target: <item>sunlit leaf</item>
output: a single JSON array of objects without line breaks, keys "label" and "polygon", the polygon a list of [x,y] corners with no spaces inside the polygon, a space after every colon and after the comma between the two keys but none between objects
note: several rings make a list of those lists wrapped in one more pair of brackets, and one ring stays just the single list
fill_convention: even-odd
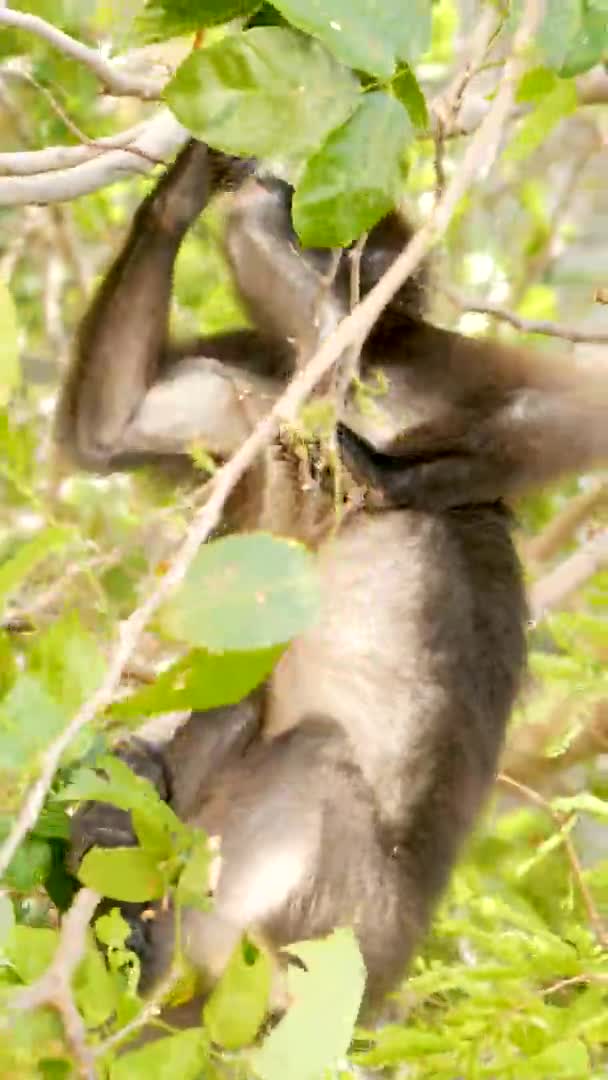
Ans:
[{"label": "sunlit leaf", "polygon": [[179,68],[165,91],[165,99],[178,118],[199,138],[229,153],[267,157],[315,150],[330,130],[345,120],[357,103],[358,83],[351,73],[340,66],[319,43],[283,28],[261,26],[191,54]]},{"label": "sunlit leaf", "polygon": [[302,545],[261,533],[229,537],[204,545],[196,556],[179,591],[166,609],[165,624],[171,633],[191,644],[215,650],[264,649],[285,641],[310,626],[317,616],[320,601],[319,584],[314,558]]},{"label": "sunlit leaf", "polygon": [[351,118],[330,135],[319,151],[309,159],[293,199],[293,219],[296,230],[305,246],[347,246],[364,231],[369,229],[395,205],[400,193],[401,167],[403,156],[413,131],[407,112],[399,101],[382,92],[366,94]]}]

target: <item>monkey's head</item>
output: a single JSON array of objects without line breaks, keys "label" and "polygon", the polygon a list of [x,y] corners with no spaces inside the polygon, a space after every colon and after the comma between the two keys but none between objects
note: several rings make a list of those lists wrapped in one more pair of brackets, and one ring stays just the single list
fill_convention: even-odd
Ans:
[{"label": "monkey's head", "polygon": [[[302,248],[292,224],[293,187],[274,176],[258,176],[245,180],[235,195],[228,222],[227,251],[244,299],[254,309],[257,322],[265,323],[265,305],[262,298],[264,251],[279,250],[287,244],[302,254],[301,275],[298,281],[285,282],[285,293],[291,287],[293,295],[285,303],[295,309],[298,290],[302,308],[306,310],[306,278],[317,280],[318,293],[327,292],[329,280],[331,293],[338,302],[342,311],[348,311],[350,304],[353,258],[359,258],[359,295],[361,299],[373,288],[411,239],[414,230],[410,222],[399,212],[393,210],[371,229],[360,256],[357,242],[344,249],[332,281],[331,274],[334,253],[328,248]],[[380,325],[385,328],[420,319],[425,312],[429,273],[428,264],[424,261],[409,279],[401,286],[385,310]],[[302,310],[297,317],[304,323],[310,312]],[[255,276],[249,275],[246,264],[250,263],[256,267]],[[275,311],[278,298],[275,294],[272,299]]]}]

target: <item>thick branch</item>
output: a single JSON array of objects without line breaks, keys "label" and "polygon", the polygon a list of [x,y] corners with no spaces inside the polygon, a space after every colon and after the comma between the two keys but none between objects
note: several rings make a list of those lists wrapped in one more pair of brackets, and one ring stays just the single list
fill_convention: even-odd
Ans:
[{"label": "thick branch", "polygon": [[[55,167],[52,171],[29,175],[0,177],[0,206],[50,203],[71,200],[107,186],[133,172],[145,174],[150,171],[155,163],[171,157],[184,145],[188,137],[188,132],[167,109],[162,109],[148,121],[131,130],[133,137],[124,149],[107,149],[104,153],[92,146],[70,148],[72,163],[80,155],[85,160],[68,168],[56,168],[57,156],[50,158]],[[43,156],[57,155],[59,147],[37,152]],[[22,154],[28,169],[32,167],[33,154]],[[16,155],[1,155],[0,157],[10,157],[16,166]]]},{"label": "thick branch", "polygon": [[69,57],[83,64],[93,71],[106,90],[116,96],[133,96],[148,100],[157,99],[162,91],[163,80],[155,77],[140,75],[136,76],[120,70],[116,64],[105,59],[100,52],[83,44],[37,15],[29,13],[0,8],[0,26],[32,33]]},{"label": "thick branch", "polygon": [[155,590],[120,627],[118,639],[111,654],[106,675],[98,690],[88,699],[59,737],[49,746],[43,758],[39,776],[28,792],[15,822],[0,851],[0,872],[2,876],[21,842],[35,824],[63,754],[82,729],[112,702],[119,688],[123,672],[147,623],[184,577],[199,548],[219,522],[226,500],[259,453],[274,438],[282,421],[293,420],[304,401],[322,377],[349,348],[367,337],[382,311],[398,289],[445,232],[461,199],[480,172],[486,175],[495,158],[505,124],[513,104],[515,88],[525,68],[522,57],[538,25],[543,7],[542,0],[529,0],[514,42],[512,55],[505,63],[502,79],[488,113],[469,145],[459,169],[437,203],[431,216],[368,295],[325,341],[303,370],[294,378],[282,396],[233,457],[215,475],[209,485],[209,499],[194,517],[182,543],[167,572]]}]

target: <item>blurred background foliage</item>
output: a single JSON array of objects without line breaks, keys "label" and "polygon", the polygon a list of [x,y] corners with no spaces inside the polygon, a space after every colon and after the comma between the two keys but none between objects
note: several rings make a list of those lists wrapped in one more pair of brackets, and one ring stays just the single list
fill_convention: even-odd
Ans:
[{"label": "blurred background foliage", "polygon": [[[386,1024],[367,1043],[361,1032],[353,1056],[365,1067],[396,1067],[403,1077],[606,1077],[608,1032],[605,949],[608,914],[608,565],[597,558],[576,588],[560,588],[574,557],[588,550],[607,527],[607,487],[600,477],[581,477],[517,506],[517,536],[531,588],[530,671],[505,752],[505,774],[450,887],[429,939]],[[0,597],[6,602],[0,636],[0,744],[1,828],[5,832],[48,743],[97,684],[117,620],[125,617],[153,585],[192,511],[194,494],[147,472],[99,477],[70,472],[52,454],[51,415],[77,321],[152,178],[132,178],[66,204],[2,209],[0,218]],[[608,285],[607,106],[573,109],[548,70],[519,89],[529,111],[509,128],[507,149],[493,172],[462,201],[437,259],[434,315],[445,325],[575,355],[587,364],[607,364],[606,347],[523,333],[470,307],[489,302],[529,320],[551,320],[589,332],[608,331],[608,307],[592,303],[595,288]],[[5,150],[34,149],[112,135],[153,112],[154,104],[99,94],[94,74],[28,33],[0,30],[0,146]],[[175,333],[186,338],[244,323],[221,253],[223,197],[193,227],[178,258],[172,319]],[[20,925],[53,928],[74,887],[61,868],[67,823],[60,803],[52,801],[13,863],[7,881]],[[32,0],[12,8],[33,12],[90,45],[101,41],[116,53],[139,48],[144,66],[152,56],[174,66],[191,47],[187,38],[142,45],[140,0]],[[439,0],[433,7],[432,42],[415,69],[428,101],[444,86],[480,16],[475,0]],[[456,171],[466,140],[452,139],[437,150],[431,139],[419,138],[410,144],[404,194],[421,219],[432,209],[438,179]],[[56,1044],[57,1030],[30,1018],[31,1026],[17,1029],[21,1061],[7,1052],[5,1076],[70,1075],[40,1062],[63,1059],[39,1048]],[[124,676],[124,693],[149,688],[179,652],[153,622]],[[106,747],[118,724],[110,717],[74,743],[54,793],[66,782],[73,763]],[[30,981],[13,956],[9,983]],[[89,1001],[99,993],[101,974],[90,969]],[[21,378],[7,377],[16,347]]]}]

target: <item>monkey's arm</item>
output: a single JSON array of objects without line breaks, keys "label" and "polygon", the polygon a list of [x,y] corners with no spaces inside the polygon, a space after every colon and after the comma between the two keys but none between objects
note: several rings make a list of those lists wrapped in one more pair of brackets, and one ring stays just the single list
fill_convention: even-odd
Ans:
[{"label": "monkey's arm", "polygon": [[[236,448],[252,426],[246,399],[250,395],[262,412],[276,395],[276,382],[265,374],[261,353],[273,354],[270,344],[266,350],[252,331],[209,341],[209,351],[199,342],[199,356],[172,353],[167,341],[167,325],[174,263],[183,237],[225,175],[241,175],[249,166],[213,155],[205,145],[192,140],[138,209],[124,248],[112,266],[79,329],[76,360],[66,382],[59,407],[57,430],[59,440],[83,466],[95,469],[129,464],[133,458],[185,453],[192,439],[202,439],[210,451],[224,457]],[[266,371],[272,367],[272,356],[265,357]],[[262,373],[257,377],[255,359]]]}]

